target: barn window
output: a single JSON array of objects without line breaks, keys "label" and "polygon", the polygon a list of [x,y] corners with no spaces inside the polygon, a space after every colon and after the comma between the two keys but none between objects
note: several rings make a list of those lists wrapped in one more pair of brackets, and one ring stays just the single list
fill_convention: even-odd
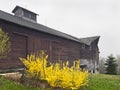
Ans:
[{"label": "barn window", "polygon": [[28,12],[29,11],[24,11],[24,16],[30,19],[35,20],[36,20],[36,15]]},{"label": "barn window", "polygon": [[26,11],[24,11],[24,16],[28,18],[30,17],[30,14]]},{"label": "barn window", "polygon": [[90,45],[89,48],[90,52],[92,49],[92,47]]},{"label": "barn window", "polygon": [[36,20],[36,15],[32,14],[31,15],[31,19]]},{"label": "barn window", "polygon": [[85,44],[82,44],[82,49],[85,49]]}]

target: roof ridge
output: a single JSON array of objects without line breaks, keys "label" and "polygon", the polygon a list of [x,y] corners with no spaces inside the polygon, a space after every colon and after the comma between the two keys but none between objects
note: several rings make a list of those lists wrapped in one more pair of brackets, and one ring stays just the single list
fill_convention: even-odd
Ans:
[{"label": "roof ridge", "polygon": [[56,30],[44,25],[37,23],[28,21],[19,17],[13,15],[9,13],[2,11],[0,11],[0,19],[10,22],[23,26],[28,28],[32,28],[32,29],[46,33],[47,33],[60,37],[75,41],[81,43],[79,39],[79,38],[73,36],[60,31]]},{"label": "roof ridge", "polygon": [[80,38],[80,42],[81,41],[88,45],[92,45],[90,44],[97,39],[101,38],[99,37],[101,36],[92,36],[92,37]]},{"label": "roof ridge", "polygon": [[[1,10],[0,11],[0,19],[3,20],[14,23],[15,24],[16,24],[29,28],[39,31],[46,33],[51,34],[55,36],[56,36],[68,39],[69,40],[71,40],[79,43],[83,43],[87,45],[90,45],[93,39],[95,38],[99,38],[101,36],[95,36],[82,38],[78,38],[74,36],[68,34],[55,29],[53,29],[47,26],[40,24],[36,22],[31,22],[27,20],[21,18],[13,15],[9,13],[5,12]],[[89,39],[91,40],[86,40]]]},{"label": "roof ridge", "polygon": [[89,38],[100,37],[99,35],[98,36],[94,36],[86,37],[80,38],[78,39],[82,39]]}]

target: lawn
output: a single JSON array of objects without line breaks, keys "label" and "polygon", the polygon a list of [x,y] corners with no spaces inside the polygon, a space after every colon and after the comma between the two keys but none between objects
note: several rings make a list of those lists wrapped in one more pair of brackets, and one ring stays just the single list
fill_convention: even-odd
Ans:
[{"label": "lawn", "polygon": [[[89,89],[87,90],[120,90],[120,75],[111,75],[99,74],[95,74],[91,76],[89,84]],[[33,88],[27,87],[22,85],[18,83],[12,82],[14,81],[7,80],[2,77],[0,77],[0,90],[50,90],[52,89],[47,89]]]},{"label": "lawn", "polygon": [[89,86],[90,89],[88,90],[120,90],[120,75],[112,75],[98,74],[94,74],[96,75],[92,75],[90,81],[90,88]]},{"label": "lawn", "polygon": [[4,78],[0,76],[0,90],[49,90],[51,89],[46,89],[34,88],[32,87],[33,88],[27,87],[25,86],[15,82],[8,80],[7,80]]}]

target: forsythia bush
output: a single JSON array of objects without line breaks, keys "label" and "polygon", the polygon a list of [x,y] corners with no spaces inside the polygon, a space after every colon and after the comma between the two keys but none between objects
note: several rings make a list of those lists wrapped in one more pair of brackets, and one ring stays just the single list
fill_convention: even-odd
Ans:
[{"label": "forsythia bush", "polygon": [[81,70],[80,67],[80,62],[81,61],[77,60],[73,62],[73,66],[71,67],[69,67],[69,63],[68,61],[62,64],[62,65],[59,63],[52,64],[51,62],[48,66],[47,61],[48,55],[45,55],[44,51],[41,51],[43,52],[39,55],[32,54],[27,56],[27,59],[23,58],[20,58],[20,59],[24,64],[26,67],[27,76],[29,76],[31,78],[42,80],[46,80],[52,88],[53,87],[58,87],[67,89],[71,89],[74,90],[84,86],[88,86],[88,71]]}]

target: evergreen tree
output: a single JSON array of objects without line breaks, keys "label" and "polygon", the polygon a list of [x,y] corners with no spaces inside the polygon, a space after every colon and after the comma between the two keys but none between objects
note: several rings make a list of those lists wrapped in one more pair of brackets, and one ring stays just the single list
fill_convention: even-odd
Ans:
[{"label": "evergreen tree", "polygon": [[109,74],[116,75],[117,73],[117,64],[115,60],[115,56],[114,58],[113,55],[112,55],[108,56],[108,57],[105,64],[106,66],[106,73]]},{"label": "evergreen tree", "polygon": [[0,30],[0,59],[4,58],[6,55],[10,50],[10,49],[11,43],[10,45],[8,34],[2,31],[1,27]]}]

